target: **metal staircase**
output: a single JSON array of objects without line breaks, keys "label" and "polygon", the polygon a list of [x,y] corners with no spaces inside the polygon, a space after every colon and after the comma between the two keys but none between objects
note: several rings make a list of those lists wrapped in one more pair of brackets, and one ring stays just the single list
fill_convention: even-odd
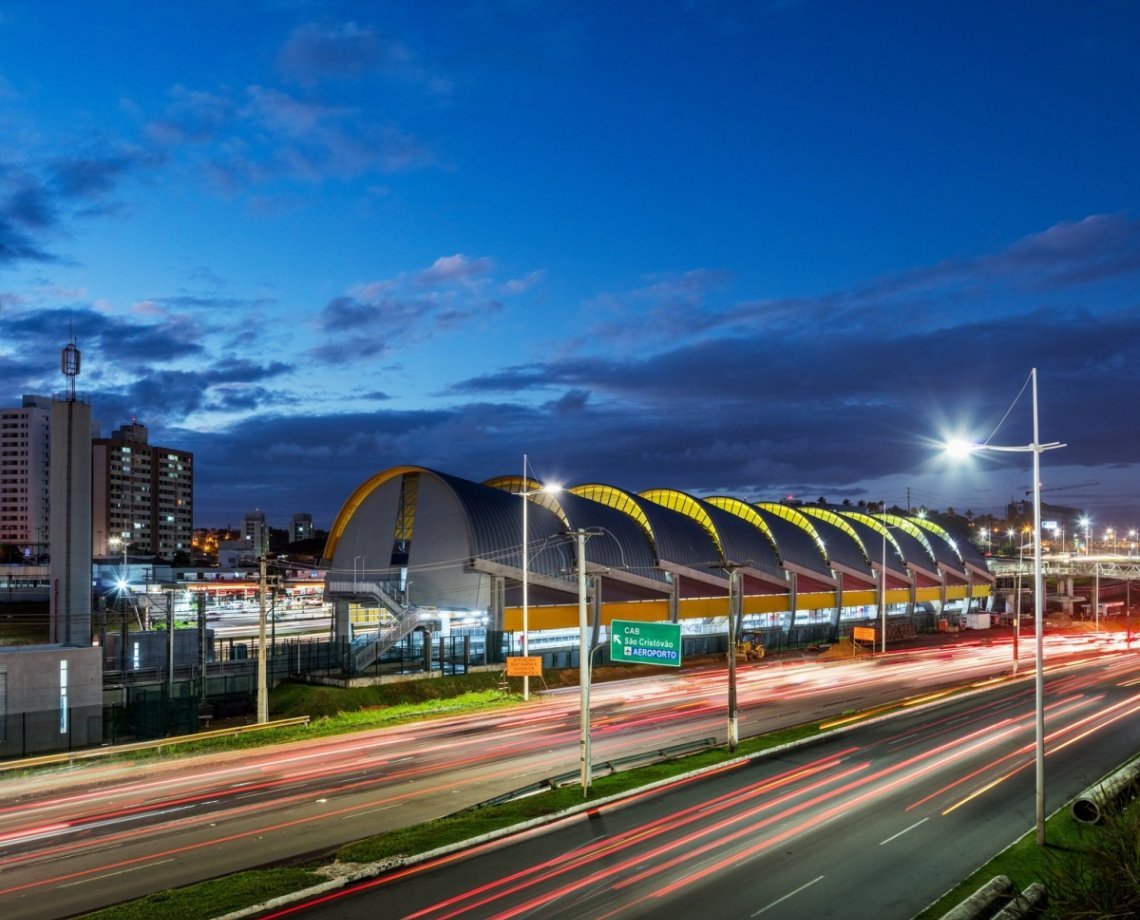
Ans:
[{"label": "metal staircase", "polygon": [[370,666],[385,652],[411,632],[422,623],[421,608],[404,602],[382,582],[357,580],[331,581],[327,583],[326,592],[330,595],[347,595],[377,601],[392,616],[392,621],[376,630],[364,633],[354,638],[350,652],[352,673],[358,673]]}]

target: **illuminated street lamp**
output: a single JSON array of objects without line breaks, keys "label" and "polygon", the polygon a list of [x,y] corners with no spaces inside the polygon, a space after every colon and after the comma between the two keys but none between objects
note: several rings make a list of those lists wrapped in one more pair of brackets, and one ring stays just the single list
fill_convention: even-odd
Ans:
[{"label": "illuminated street lamp", "polygon": [[1042,452],[1067,446],[1059,442],[1040,443],[1039,438],[1037,385],[1036,368],[1032,368],[1030,376],[1032,391],[1032,416],[1033,442],[1024,446],[969,445],[957,444],[949,446],[954,453],[967,453],[977,450],[1012,452],[1033,452],[1034,598],[1036,637],[1035,675],[1036,729],[1036,836],[1039,847],[1045,845],[1044,743],[1043,656],[1043,615],[1044,593],[1041,545],[1041,501],[1040,456]]},{"label": "illuminated street lamp", "polygon": [[[561,487],[553,484],[527,491],[526,486],[529,482],[527,457],[524,453],[523,462],[523,488],[520,492],[523,501],[522,518],[522,634],[521,651],[524,658],[528,656],[528,614],[529,556],[528,533],[528,510],[530,497],[542,493],[552,494],[561,491]],[[529,674],[523,674],[523,701],[529,700]]]},{"label": "illuminated street lamp", "polygon": [[1089,555],[1091,547],[1090,544],[1090,534],[1091,520],[1087,517],[1082,517],[1079,522],[1080,526],[1084,529],[1085,535],[1085,552],[1086,556]]}]

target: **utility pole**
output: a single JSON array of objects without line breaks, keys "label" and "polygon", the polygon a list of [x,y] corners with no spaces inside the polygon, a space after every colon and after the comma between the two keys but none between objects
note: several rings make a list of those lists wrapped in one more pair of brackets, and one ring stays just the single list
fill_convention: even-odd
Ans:
[{"label": "utility pole", "polygon": [[257,722],[261,724],[268,722],[268,696],[266,672],[266,604],[267,562],[266,556],[263,552],[259,557],[259,637],[257,679]]},{"label": "utility pole", "polygon": [[738,567],[730,564],[728,568],[729,582],[728,652],[728,730],[727,745],[730,753],[736,751],[739,738],[739,719],[738,714],[736,668],[737,650],[736,632],[737,608],[740,596],[738,585],[739,576]]},{"label": "utility pole", "polygon": [[168,672],[167,676],[168,690],[168,708],[173,698],[174,682],[174,662],[175,658],[174,645],[174,624],[173,593],[168,591],[166,595],[166,621],[168,652]]},{"label": "utility pole", "polygon": [[580,639],[579,643],[581,712],[580,710],[581,782],[584,797],[588,796],[592,780],[591,771],[590,706],[590,662],[587,623],[585,545],[588,534],[586,530],[580,529],[575,532],[577,543],[577,564],[579,603],[579,619]]},{"label": "utility pole", "polygon": [[750,564],[727,560],[721,563],[714,563],[711,567],[724,571],[728,577],[727,657],[728,695],[727,744],[729,752],[735,752],[739,738],[739,729],[736,670],[737,646],[736,634],[737,620],[742,616],[742,593],[740,589],[739,570]]}]

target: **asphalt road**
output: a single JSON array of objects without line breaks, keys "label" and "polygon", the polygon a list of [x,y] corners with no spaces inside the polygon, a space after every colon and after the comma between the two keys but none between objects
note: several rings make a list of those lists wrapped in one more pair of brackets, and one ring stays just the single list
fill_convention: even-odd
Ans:
[{"label": "asphalt road", "polygon": [[[707,918],[911,918],[1027,830],[1035,823],[1035,727],[1033,686],[1018,682],[881,722],[622,803],[600,807],[547,828],[393,874],[323,900],[263,916],[362,919],[380,915],[438,920],[449,917],[480,918]],[[1135,654],[1051,670],[1047,681],[1046,756],[1047,802],[1064,803],[1138,750],[1140,662]]]},{"label": "asphalt road", "polygon": [[[88,765],[23,779],[0,779],[0,915],[9,918],[58,918],[241,869],[333,850],[339,844],[444,815],[506,791],[578,768],[580,698],[575,690],[536,694],[528,704],[489,714],[448,718],[310,742],[136,766]],[[966,642],[866,661],[762,663],[738,668],[741,737],[1009,670],[1010,645]],[[724,741],[726,722],[726,679],[724,666],[696,671],[665,671],[653,678],[595,685],[591,698],[594,762],[708,737]],[[1072,654],[1099,654],[1102,644],[1057,638],[1049,642],[1050,662]]]}]

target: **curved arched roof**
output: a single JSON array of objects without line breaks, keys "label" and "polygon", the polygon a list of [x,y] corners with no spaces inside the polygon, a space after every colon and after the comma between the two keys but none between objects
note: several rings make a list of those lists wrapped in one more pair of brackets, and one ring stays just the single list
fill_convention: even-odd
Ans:
[{"label": "curved arched roof", "polygon": [[816,506],[803,506],[800,511],[814,520],[814,526],[825,546],[828,559],[834,564],[841,565],[854,572],[870,575],[872,571],[869,552],[862,539],[849,521],[830,509]]},{"label": "curved arched roof", "polygon": [[808,570],[831,578],[831,572],[827,562],[826,548],[811,520],[796,508],[771,502],[760,502],[753,505],[765,520],[769,529],[775,536],[782,560]]},{"label": "curved arched roof", "polygon": [[601,503],[621,511],[637,521],[652,542],[657,562],[684,566],[695,569],[715,572],[710,567],[722,560],[715,536],[705,522],[697,520],[654,499],[652,490],[634,495],[613,486],[591,483],[574,486],[570,489],[572,493]]},{"label": "curved arched roof", "polygon": [[[794,506],[771,502],[750,504],[730,496],[699,497],[665,487],[634,494],[611,485],[586,483],[556,492],[543,491],[541,483],[518,476],[502,476],[479,483],[421,466],[397,466],[376,474],[355,489],[335,519],[324,554],[331,561],[346,538],[337,571],[345,572],[367,558],[369,572],[420,565],[416,585],[437,587],[455,593],[472,590],[470,579],[482,571],[512,578],[522,569],[522,520],[526,508],[529,572],[562,582],[570,581],[574,552],[569,533],[583,529],[594,534],[586,545],[587,560],[596,568],[627,573],[627,598],[650,597],[673,573],[715,587],[726,577],[721,567],[726,561],[743,565],[783,581],[789,568],[836,584],[832,565],[857,573],[869,573],[880,558],[884,539],[890,546],[889,569],[905,573],[910,566],[928,572],[959,573],[969,581],[968,567],[990,578],[983,555],[965,540],[959,541],[933,522],[901,515],[874,515],[819,506]],[[404,544],[413,546],[410,562]],[[452,565],[453,575],[439,574]],[[550,590],[562,590],[549,580]]]},{"label": "curved arched roof", "polygon": [[884,540],[893,548],[887,555],[888,568],[906,573],[908,564],[929,572],[935,571],[935,559],[929,544],[924,535],[905,519],[887,515],[873,515],[861,512],[844,511],[843,515],[862,536],[863,541],[872,560],[880,560],[880,549]]},{"label": "curved arched roof", "polygon": [[656,489],[640,493],[641,496],[693,518],[708,532],[720,553],[720,562],[742,565],[781,578],[782,570],[767,528],[758,526],[755,520],[748,520],[712,502],[700,499],[678,490]]}]

